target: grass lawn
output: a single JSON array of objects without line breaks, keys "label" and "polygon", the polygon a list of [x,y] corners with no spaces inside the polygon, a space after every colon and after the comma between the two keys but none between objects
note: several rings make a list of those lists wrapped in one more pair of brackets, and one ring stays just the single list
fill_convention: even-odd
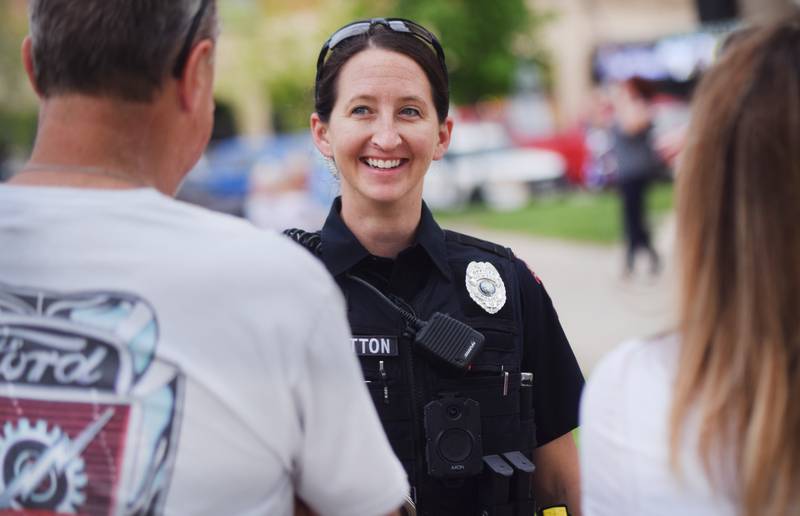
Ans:
[{"label": "grass lawn", "polygon": [[[480,226],[490,229],[528,233],[532,235],[605,244],[613,244],[622,238],[621,208],[619,198],[614,190],[600,192],[570,191],[548,194],[537,197],[524,208],[512,211],[492,211],[482,205],[473,205],[458,211],[436,212],[436,218],[443,227],[447,227],[448,223],[462,223]],[[650,188],[647,201],[648,211],[651,223],[656,222],[660,216],[670,211],[673,204],[673,184],[659,183]]]}]

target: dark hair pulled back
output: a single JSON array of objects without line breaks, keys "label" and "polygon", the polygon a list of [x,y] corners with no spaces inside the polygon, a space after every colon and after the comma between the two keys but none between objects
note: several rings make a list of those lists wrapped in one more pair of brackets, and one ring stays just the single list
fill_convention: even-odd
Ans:
[{"label": "dark hair pulled back", "polygon": [[377,48],[400,53],[412,59],[421,67],[428,79],[439,122],[444,122],[447,117],[449,109],[449,80],[433,49],[419,39],[404,33],[395,32],[377,23],[366,33],[349,38],[336,45],[323,65],[315,86],[315,111],[323,122],[328,122],[338,95],[337,80],[342,67],[353,56],[369,48]]}]

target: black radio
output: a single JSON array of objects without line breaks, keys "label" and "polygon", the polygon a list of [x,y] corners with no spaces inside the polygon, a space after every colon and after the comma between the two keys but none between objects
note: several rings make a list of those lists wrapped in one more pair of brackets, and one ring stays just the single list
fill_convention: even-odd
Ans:
[{"label": "black radio", "polygon": [[484,335],[462,322],[447,315],[438,312],[433,314],[429,321],[425,321],[418,318],[410,311],[400,306],[363,278],[347,273],[348,278],[362,285],[374,293],[389,306],[400,314],[409,326],[415,330],[415,343],[418,349],[429,358],[441,364],[445,364],[462,372],[467,370],[474,358],[482,349],[485,339]]}]

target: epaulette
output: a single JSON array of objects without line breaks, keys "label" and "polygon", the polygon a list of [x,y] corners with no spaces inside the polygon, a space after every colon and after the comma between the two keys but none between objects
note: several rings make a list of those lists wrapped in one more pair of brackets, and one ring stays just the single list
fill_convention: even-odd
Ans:
[{"label": "epaulette", "polygon": [[487,251],[505,258],[512,259],[514,256],[510,248],[506,247],[484,240],[450,230],[444,230],[445,234],[445,239],[449,241],[454,241],[466,245],[475,247]]},{"label": "epaulette", "polygon": [[283,234],[287,236],[310,251],[315,256],[320,257],[322,245],[321,236],[321,231],[310,232],[296,228],[283,230]]}]

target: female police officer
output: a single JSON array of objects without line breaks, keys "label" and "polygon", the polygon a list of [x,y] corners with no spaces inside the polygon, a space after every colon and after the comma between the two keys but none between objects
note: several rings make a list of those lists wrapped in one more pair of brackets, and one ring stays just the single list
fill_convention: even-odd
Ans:
[{"label": "female police officer", "polygon": [[[578,514],[577,454],[570,432],[577,424],[577,406],[583,379],[544,286],[508,248],[439,228],[422,199],[423,179],[432,160],[443,158],[454,124],[448,116],[448,80],[443,49],[432,33],[408,19],[375,19],[354,22],[335,32],[323,46],[318,61],[311,129],[315,145],[340,175],[341,192],[320,232],[286,231],[318,255],[345,293],[355,352],[359,355],[366,381],[393,449],[406,467],[419,514],[447,515],[494,514],[533,514],[533,494],[539,506],[568,502],[573,514]],[[536,464],[531,494],[531,463]]]}]

